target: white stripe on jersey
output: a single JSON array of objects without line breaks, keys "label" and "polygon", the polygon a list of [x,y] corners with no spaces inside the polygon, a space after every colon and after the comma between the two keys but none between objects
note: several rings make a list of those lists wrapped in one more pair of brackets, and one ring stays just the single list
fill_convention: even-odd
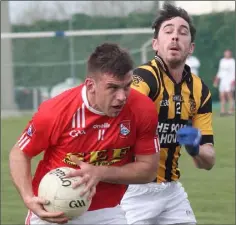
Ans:
[{"label": "white stripe on jersey", "polygon": [[22,140],[18,142],[20,146],[21,145],[24,143],[25,143],[26,140],[30,138],[27,136],[25,136]]},{"label": "white stripe on jersey", "polygon": [[85,105],[83,102],[82,107],[83,108],[79,108],[73,116],[72,121],[72,128],[85,128]]},{"label": "white stripe on jersey", "polygon": [[80,107],[77,111],[77,128],[80,128]]},{"label": "white stripe on jersey", "polygon": [[98,140],[102,139],[101,138],[101,130],[99,128],[98,133]]},{"label": "white stripe on jersey", "polygon": [[82,128],[85,128],[85,105],[83,102],[82,107]]},{"label": "white stripe on jersey", "polygon": [[104,140],[105,129],[99,129],[98,132],[98,140]]},{"label": "white stripe on jersey", "polygon": [[154,143],[156,152],[159,152],[160,150],[160,144],[158,138],[154,138]]},{"label": "white stripe on jersey", "polygon": [[28,140],[23,144],[24,145],[19,148],[22,150],[29,144],[30,140],[30,138],[26,139]]},{"label": "white stripe on jersey", "polygon": [[102,140],[104,140],[105,129],[102,129]]},{"label": "white stripe on jersey", "polygon": [[72,128],[75,128],[76,124],[75,126],[75,120],[76,112],[73,116],[72,121]]},{"label": "white stripe on jersey", "polygon": [[18,142],[19,148],[22,150],[28,145],[30,141],[30,137],[27,136],[26,133],[27,132],[23,133],[21,137]]},{"label": "white stripe on jersey", "polygon": [[21,137],[18,141],[19,142],[23,139],[26,133],[27,132],[24,132]]}]

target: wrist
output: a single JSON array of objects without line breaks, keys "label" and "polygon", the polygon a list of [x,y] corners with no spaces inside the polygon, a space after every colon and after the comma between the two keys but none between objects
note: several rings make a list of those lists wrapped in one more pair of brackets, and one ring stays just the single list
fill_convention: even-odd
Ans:
[{"label": "wrist", "polygon": [[197,146],[192,146],[186,145],[185,147],[190,156],[195,157],[199,155],[199,145]]},{"label": "wrist", "polygon": [[22,198],[24,202],[26,205],[30,202],[31,202],[33,197],[34,197],[33,193],[30,195],[22,196]]},{"label": "wrist", "polygon": [[105,181],[107,178],[107,171],[108,167],[106,166],[96,166],[95,170],[96,172],[97,179],[100,181]]}]

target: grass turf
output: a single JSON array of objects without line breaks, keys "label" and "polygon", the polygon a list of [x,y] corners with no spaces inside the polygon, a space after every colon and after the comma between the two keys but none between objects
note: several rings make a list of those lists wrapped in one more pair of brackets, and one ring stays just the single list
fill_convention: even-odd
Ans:
[{"label": "grass turf", "polygon": [[[210,171],[199,170],[195,168],[191,159],[183,149],[179,165],[181,170],[181,180],[189,196],[190,201],[198,221],[198,224],[235,224],[235,140],[235,126],[234,117],[219,117],[217,113],[214,113],[214,118],[213,122],[215,137],[216,159],[216,166]],[[12,183],[9,175],[8,160],[9,151],[13,145],[28,121],[29,117],[22,117],[20,118],[12,118],[2,120],[1,127],[2,134],[1,135],[1,213],[1,224],[23,224],[27,210]],[[33,161],[34,168],[35,168],[38,158],[37,156]]]}]

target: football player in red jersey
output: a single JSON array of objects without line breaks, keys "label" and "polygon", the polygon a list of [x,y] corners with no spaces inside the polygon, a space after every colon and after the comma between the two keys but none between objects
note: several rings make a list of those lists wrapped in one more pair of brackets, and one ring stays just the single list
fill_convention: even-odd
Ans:
[{"label": "football player in red jersey", "polygon": [[[104,43],[96,48],[89,58],[87,65],[87,75],[84,83],[42,103],[10,152],[10,170],[13,181],[29,211],[25,224],[68,223],[68,218],[61,212],[49,213],[44,210],[43,206],[48,200],[37,197],[38,187],[43,176],[52,169],[66,166],[78,169],[76,174],[68,174],[68,176],[82,176],[82,182],[86,185],[85,192],[91,191],[92,202],[88,211],[81,216],[69,222],[75,224],[127,224],[125,216],[119,205],[128,184],[146,183],[155,179],[159,154],[159,143],[156,131],[158,121],[155,106],[151,100],[135,90],[130,90],[132,79],[133,62],[129,54],[117,45],[110,43]],[[33,180],[31,176],[31,159],[43,151],[44,153],[43,159],[39,162]]]}]

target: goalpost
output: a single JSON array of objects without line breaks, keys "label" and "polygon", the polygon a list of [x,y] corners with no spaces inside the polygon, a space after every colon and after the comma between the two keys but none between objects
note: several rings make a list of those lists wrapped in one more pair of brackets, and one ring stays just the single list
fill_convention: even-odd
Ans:
[{"label": "goalpost", "polygon": [[[21,86],[25,85],[32,88],[33,97],[32,102],[32,109],[35,111],[40,103],[39,92],[42,92],[42,87],[52,87],[55,83],[55,78],[59,83],[63,82],[61,73],[65,70],[63,79],[70,77],[75,81],[78,74],[84,72],[87,56],[95,46],[106,41],[113,41],[119,43],[122,47],[126,47],[134,57],[136,64],[144,63],[147,59],[147,56],[151,42],[150,36],[153,32],[151,28],[129,28],[125,29],[108,29],[86,30],[48,31],[50,32],[31,32],[1,33],[1,40],[11,40],[13,49],[13,53],[15,52],[12,63],[3,65],[1,66],[13,68],[14,74],[17,79],[16,85]],[[41,82],[42,76],[48,76],[47,83]],[[45,52],[45,57],[39,57],[39,51]],[[22,51],[22,57],[18,54]]]},{"label": "goalpost", "polygon": [[21,38],[37,38],[56,37],[64,37],[79,36],[83,36],[112,35],[119,35],[126,34],[124,35],[131,34],[149,34],[153,33],[151,29],[149,28],[126,28],[124,29],[107,29],[87,30],[81,30],[65,31],[61,31],[41,32],[27,32],[7,33],[1,33],[1,39],[6,39],[6,38],[10,39]]}]

